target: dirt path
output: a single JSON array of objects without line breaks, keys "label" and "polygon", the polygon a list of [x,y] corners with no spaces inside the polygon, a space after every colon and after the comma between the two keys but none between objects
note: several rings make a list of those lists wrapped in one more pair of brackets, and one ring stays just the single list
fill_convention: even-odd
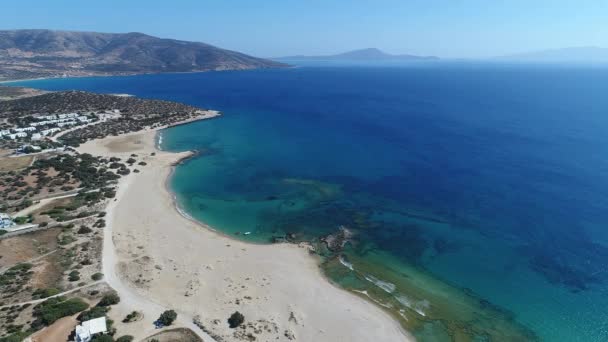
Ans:
[{"label": "dirt path", "polygon": [[50,326],[43,329],[37,332],[30,337],[28,341],[35,342],[53,342],[68,341],[68,338],[78,323],[76,317],[77,319],[78,314],[71,316],[62,318],[58,320]]},{"label": "dirt path", "polygon": [[82,289],[90,287],[98,284],[103,283],[103,280],[99,280],[82,286],[76,287],[67,291],[62,292],[55,295],[51,296],[41,299],[39,299],[28,301],[17,303],[13,303],[8,305],[0,306],[0,309],[17,305],[32,304],[38,304],[38,303],[46,301],[48,299],[57,297],[76,292]]}]

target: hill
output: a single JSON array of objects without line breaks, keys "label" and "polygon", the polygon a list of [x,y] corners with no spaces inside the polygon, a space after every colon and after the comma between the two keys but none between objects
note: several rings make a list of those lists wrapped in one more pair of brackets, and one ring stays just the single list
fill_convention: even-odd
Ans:
[{"label": "hill", "polygon": [[368,48],[366,49],[361,49],[333,55],[309,56],[303,55],[274,58],[275,60],[286,61],[292,60],[307,61],[361,61],[365,62],[384,61],[406,61],[429,60],[435,60],[439,57],[431,56],[420,56],[404,54],[398,55],[389,54],[375,48]]},{"label": "hill", "polygon": [[172,72],[189,72],[219,70],[234,70],[281,67],[286,65],[277,62],[253,57],[237,52],[223,49],[204,43],[159,38],[140,33],[106,33],[39,30],[10,30],[0,32],[0,78],[11,79],[42,77],[100,75]]}]

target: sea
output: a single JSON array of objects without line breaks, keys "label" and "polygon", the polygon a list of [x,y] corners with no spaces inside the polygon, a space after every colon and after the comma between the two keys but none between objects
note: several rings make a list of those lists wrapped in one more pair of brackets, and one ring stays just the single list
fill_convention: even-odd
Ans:
[{"label": "sea", "polygon": [[[169,183],[181,208],[189,215],[233,237],[257,243],[272,243],[286,237],[298,241],[310,241],[323,256],[322,268],[329,281],[386,309],[421,341],[608,341],[608,68],[601,67],[454,62],[429,62],[398,65],[366,65],[314,64],[285,69],[40,80],[16,83],[20,85],[52,90],[74,89],[105,93],[122,93],[181,102],[221,111],[223,116],[160,131],[160,148],[171,151],[197,150],[197,155],[177,167]],[[324,249],[323,237],[345,227],[354,234],[341,252]]]}]

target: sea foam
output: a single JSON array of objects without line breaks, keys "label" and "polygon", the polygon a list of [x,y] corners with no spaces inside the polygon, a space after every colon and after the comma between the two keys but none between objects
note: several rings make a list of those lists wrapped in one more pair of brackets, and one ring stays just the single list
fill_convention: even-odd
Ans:
[{"label": "sea foam", "polygon": [[396,287],[393,283],[383,281],[371,275],[364,275],[365,279],[371,282],[388,293],[392,293],[395,291]]}]

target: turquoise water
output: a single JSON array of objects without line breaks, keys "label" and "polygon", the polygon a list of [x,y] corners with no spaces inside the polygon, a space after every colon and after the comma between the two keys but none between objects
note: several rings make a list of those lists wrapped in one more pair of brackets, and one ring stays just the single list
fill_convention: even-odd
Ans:
[{"label": "turquoise water", "polygon": [[258,242],[268,242],[271,237],[294,233],[298,239],[313,240],[344,225],[357,232],[355,245],[349,246],[343,256],[354,265],[355,272],[331,258],[324,267],[331,279],[350,289],[367,290],[375,299],[391,305],[396,314],[422,340],[485,340],[608,341],[608,306],[606,266],[608,259],[608,159],[607,155],[608,125],[608,69],[599,69],[434,63],[399,67],[306,67],[283,70],[49,80],[22,83],[47,89],[79,89],[169,99],[221,110],[224,117],[163,130],[163,148],[176,151],[196,149],[200,154],[177,168],[171,183],[181,206],[194,217],[228,233]]}]

